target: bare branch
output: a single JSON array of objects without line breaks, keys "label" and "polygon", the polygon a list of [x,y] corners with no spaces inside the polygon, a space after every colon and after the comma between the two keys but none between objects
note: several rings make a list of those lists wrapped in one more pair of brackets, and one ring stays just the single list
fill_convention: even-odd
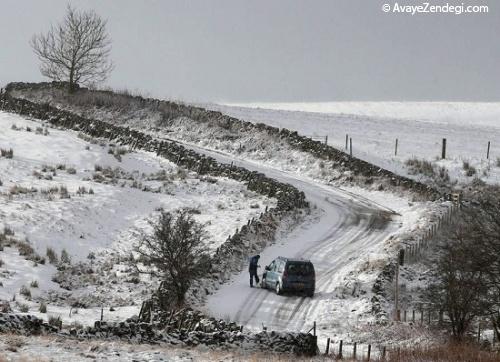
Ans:
[{"label": "bare branch", "polygon": [[68,81],[70,91],[74,90],[77,84],[97,83],[106,80],[113,68],[113,64],[109,58],[111,51],[111,41],[106,31],[106,21],[101,18],[93,11],[77,11],[68,5],[66,16],[62,23],[51,27],[47,34],[37,34],[32,37],[30,44],[41,63],[40,68],[41,74],[55,81]]}]

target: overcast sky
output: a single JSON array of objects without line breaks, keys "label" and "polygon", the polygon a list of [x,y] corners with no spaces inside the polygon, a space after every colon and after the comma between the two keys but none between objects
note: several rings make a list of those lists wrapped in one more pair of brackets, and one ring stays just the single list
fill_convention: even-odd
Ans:
[{"label": "overcast sky", "polygon": [[[190,101],[357,101],[364,100],[496,101],[500,101],[500,2],[492,0],[462,0],[467,4],[489,5],[489,13],[457,15],[445,14],[406,14],[384,13],[381,8],[384,3],[395,4],[394,0],[192,0],[82,0],[70,2],[80,9],[92,9],[108,20],[108,29],[113,42],[112,57],[116,67],[107,84],[113,87],[144,91],[152,96]],[[37,61],[28,44],[33,33],[45,30],[64,16],[67,0],[0,0],[0,84],[15,81],[39,81],[45,79],[39,74]],[[399,4],[416,4],[421,2],[409,0],[400,0]],[[434,4],[447,3],[440,0],[429,0]]]}]

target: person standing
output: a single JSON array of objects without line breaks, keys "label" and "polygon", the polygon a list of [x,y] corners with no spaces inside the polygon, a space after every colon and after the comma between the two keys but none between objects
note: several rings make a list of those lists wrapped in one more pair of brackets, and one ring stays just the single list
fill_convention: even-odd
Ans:
[{"label": "person standing", "polygon": [[253,279],[255,278],[256,283],[258,284],[259,282],[259,276],[258,278],[257,270],[260,266],[258,264],[260,257],[260,255],[256,255],[250,258],[249,270],[250,278],[250,287],[253,287]]}]

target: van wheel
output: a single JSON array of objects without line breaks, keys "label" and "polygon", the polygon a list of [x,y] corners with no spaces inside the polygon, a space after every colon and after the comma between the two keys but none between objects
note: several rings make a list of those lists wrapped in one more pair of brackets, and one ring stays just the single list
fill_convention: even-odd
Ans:
[{"label": "van wheel", "polygon": [[260,285],[261,283],[261,288],[266,289],[267,287],[266,288],[266,283],[265,278],[262,278],[261,282]]},{"label": "van wheel", "polygon": [[277,282],[276,285],[275,290],[277,295],[281,295],[282,294],[282,290],[281,286],[279,282]]}]

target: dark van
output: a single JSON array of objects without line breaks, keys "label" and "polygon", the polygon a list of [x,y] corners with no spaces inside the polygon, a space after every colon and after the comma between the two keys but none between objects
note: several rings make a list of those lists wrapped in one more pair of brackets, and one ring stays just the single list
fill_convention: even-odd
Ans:
[{"label": "dark van", "polygon": [[315,287],[315,271],[313,265],[309,260],[285,258],[286,257],[279,257],[271,262],[271,264],[265,267],[265,271],[262,278],[261,287],[275,290],[277,294],[281,294],[284,292],[300,292],[305,293],[308,297],[312,297],[314,295]]}]

